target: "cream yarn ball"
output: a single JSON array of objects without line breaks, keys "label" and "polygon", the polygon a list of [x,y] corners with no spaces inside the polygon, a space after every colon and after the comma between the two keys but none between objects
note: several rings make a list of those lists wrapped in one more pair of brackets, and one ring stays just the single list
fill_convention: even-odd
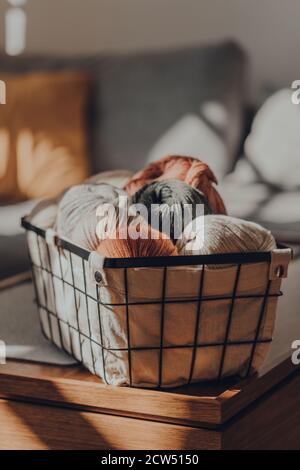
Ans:
[{"label": "cream yarn ball", "polygon": [[[96,230],[100,223],[97,213],[98,208],[102,205],[108,204],[115,208],[116,214],[118,217],[119,201],[120,195],[127,200],[127,194],[123,190],[111,185],[107,183],[102,183],[96,184],[87,183],[74,186],[65,193],[59,202],[57,213],[56,225],[56,229],[59,236],[66,238],[86,249],[92,251],[96,250],[99,243],[99,235]],[[105,216],[103,220],[104,226],[106,220]]]},{"label": "cream yarn ball", "polygon": [[224,253],[251,252],[262,251],[271,251],[276,248],[276,242],[270,231],[256,223],[224,215],[208,215],[191,222],[185,229],[183,233],[183,237],[177,242],[177,247],[180,255],[202,255]]}]

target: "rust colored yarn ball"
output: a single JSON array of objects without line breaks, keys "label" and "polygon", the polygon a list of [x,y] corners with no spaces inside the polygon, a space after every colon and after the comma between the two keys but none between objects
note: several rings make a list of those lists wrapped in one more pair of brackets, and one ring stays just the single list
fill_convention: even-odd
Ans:
[{"label": "rust colored yarn ball", "polygon": [[163,158],[150,164],[134,175],[124,188],[130,196],[145,185],[154,181],[158,181],[172,179],[178,179],[201,191],[205,196],[214,214],[226,214],[227,212],[223,200],[214,186],[217,182],[215,175],[207,164],[198,159],[191,157],[170,155]]},{"label": "rust colored yarn ball", "polygon": [[163,234],[155,230],[148,225],[143,225],[140,230],[140,237],[136,239],[131,238],[129,233],[127,231],[127,238],[120,238],[118,232],[115,239],[106,238],[98,244],[97,252],[102,255],[109,258],[122,258],[143,257],[174,256],[178,255],[178,251],[174,244]]}]

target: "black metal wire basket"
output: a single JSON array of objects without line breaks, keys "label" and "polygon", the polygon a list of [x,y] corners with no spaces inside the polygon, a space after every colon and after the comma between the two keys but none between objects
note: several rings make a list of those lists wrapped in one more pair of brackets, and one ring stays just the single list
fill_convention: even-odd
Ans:
[{"label": "black metal wire basket", "polygon": [[267,354],[269,345],[272,340],[278,297],[282,295],[280,288],[282,278],[287,276],[287,269],[292,250],[282,245],[272,252],[262,252],[188,256],[118,259],[104,259],[58,237],[53,231],[39,228],[23,217],[22,226],[27,230],[28,242],[36,300],[40,315],[42,330],[47,338],[81,362],[92,372],[109,384],[156,388],[179,386],[205,380],[217,380],[230,375],[239,374],[244,377],[258,370]]}]

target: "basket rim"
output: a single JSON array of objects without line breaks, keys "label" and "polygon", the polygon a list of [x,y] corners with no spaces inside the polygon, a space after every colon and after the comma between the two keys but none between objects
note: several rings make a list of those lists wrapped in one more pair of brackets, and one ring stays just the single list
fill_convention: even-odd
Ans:
[{"label": "basket rim", "polygon": [[[104,265],[105,268],[124,268],[147,267],[171,267],[190,266],[220,264],[250,264],[262,262],[271,262],[272,256],[272,251],[263,251],[259,252],[249,252],[223,253],[203,255],[168,256],[152,257],[120,258],[105,258]],[[67,240],[55,235],[55,245],[59,248],[64,248],[88,262],[91,252]],[[21,226],[27,231],[32,231],[46,240],[46,230],[39,227],[33,224],[28,220],[27,215],[21,218]],[[282,244],[277,244],[278,250],[290,250],[292,255],[292,250],[289,246]]]}]

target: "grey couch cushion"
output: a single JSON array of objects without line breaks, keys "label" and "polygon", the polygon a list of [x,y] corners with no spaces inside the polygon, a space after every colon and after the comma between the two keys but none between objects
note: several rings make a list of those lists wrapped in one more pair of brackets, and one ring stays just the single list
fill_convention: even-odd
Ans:
[{"label": "grey couch cushion", "polygon": [[224,130],[224,137],[231,155],[235,153],[240,136],[241,112],[244,98],[245,56],[237,46],[231,43],[172,52],[109,58],[105,60],[100,74],[101,92],[98,96],[101,122],[100,130],[98,134],[99,166],[104,169],[108,161],[113,168],[129,166],[133,170],[141,168],[145,163],[147,155],[154,143],[172,126],[181,118],[189,114],[201,115],[201,104],[212,101],[221,103],[225,108],[227,115],[227,125]]},{"label": "grey couch cushion", "polygon": [[227,125],[222,131],[231,158],[235,154],[240,138],[242,108],[245,98],[245,84],[246,64],[245,53],[231,41],[214,45],[173,51],[105,57],[100,56],[67,58],[35,57],[22,57],[18,58],[0,57],[0,72],[25,73],[40,70],[52,70],[79,69],[88,71],[94,78],[94,86],[91,92],[91,98],[88,108],[88,126],[90,137],[90,148],[94,170],[116,169],[121,167],[135,170],[144,165],[148,153],[155,142],[175,123],[184,116],[191,113],[201,115],[201,104],[211,101],[218,101],[224,106],[227,114]]},{"label": "grey couch cushion", "polygon": [[18,273],[24,272],[30,269],[29,261],[28,257],[28,253],[25,234],[20,234],[18,235],[10,236],[6,236],[0,235],[0,279],[12,276]]},{"label": "grey couch cushion", "polygon": [[36,203],[34,200],[31,200],[15,204],[11,204],[6,206],[0,204],[0,279],[11,276],[18,273],[23,272],[29,269],[28,252],[25,238],[25,234],[21,226],[21,218],[30,212]]}]

